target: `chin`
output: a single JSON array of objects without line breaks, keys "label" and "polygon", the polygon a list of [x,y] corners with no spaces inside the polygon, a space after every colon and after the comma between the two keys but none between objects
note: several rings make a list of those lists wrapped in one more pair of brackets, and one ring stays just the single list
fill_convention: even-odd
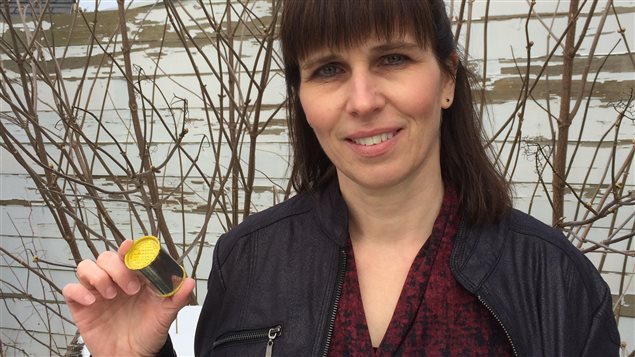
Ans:
[{"label": "chin", "polygon": [[396,177],[382,177],[381,178],[382,174],[368,174],[367,176],[354,178],[353,180],[355,184],[367,189],[378,190],[382,190],[397,186],[403,181]]}]

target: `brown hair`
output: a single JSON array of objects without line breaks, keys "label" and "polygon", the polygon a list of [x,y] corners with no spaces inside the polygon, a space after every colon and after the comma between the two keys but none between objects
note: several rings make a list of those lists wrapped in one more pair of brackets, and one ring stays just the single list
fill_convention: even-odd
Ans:
[{"label": "brown hair", "polygon": [[322,149],[313,131],[309,126],[299,98],[300,76],[299,62],[313,51],[323,48],[347,48],[362,43],[370,36],[375,35],[381,38],[401,37],[407,33],[413,35],[421,46],[432,49],[443,71],[455,79],[455,93],[452,105],[443,111],[441,129],[441,169],[444,182],[455,187],[458,195],[460,209],[464,218],[473,224],[494,223],[511,208],[511,198],[509,186],[489,158],[484,147],[485,138],[480,121],[473,105],[471,85],[472,73],[459,61],[454,69],[450,57],[457,50],[443,0],[284,0],[280,33],[288,98],[288,123],[293,152],[291,183],[298,192],[318,190],[336,174],[333,165]]}]

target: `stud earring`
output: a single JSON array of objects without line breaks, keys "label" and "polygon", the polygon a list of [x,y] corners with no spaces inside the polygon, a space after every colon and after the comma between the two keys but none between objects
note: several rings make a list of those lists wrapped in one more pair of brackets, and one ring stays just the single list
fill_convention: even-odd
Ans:
[{"label": "stud earring", "polygon": [[449,100],[451,99],[447,98],[444,100],[448,103],[451,101]]}]

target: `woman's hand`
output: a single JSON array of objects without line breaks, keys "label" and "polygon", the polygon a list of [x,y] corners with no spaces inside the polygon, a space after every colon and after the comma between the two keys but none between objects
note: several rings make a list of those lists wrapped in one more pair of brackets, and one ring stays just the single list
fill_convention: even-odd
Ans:
[{"label": "woman's hand", "polygon": [[77,275],[80,282],[66,285],[63,289],[63,294],[74,321],[79,330],[84,342],[93,356],[153,356],[160,350],[167,338],[169,327],[176,317],[179,310],[186,305],[195,284],[193,279],[187,278],[177,293],[169,298],[163,298],[158,296],[138,278],[136,274],[125,267],[123,260],[125,253],[132,245],[132,241],[126,240],[120,247],[118,253],[110,251],[101,253],[96,261],[84,260],[77,266]]}]

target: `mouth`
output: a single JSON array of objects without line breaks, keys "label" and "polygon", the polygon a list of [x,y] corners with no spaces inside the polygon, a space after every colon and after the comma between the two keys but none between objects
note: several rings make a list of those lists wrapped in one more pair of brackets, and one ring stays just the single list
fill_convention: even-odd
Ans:
[{"label": "mouth", "polygon": [[376,145],[391,139],[395,136],[397,132],[393,132],[383,133],[367,137],[353,138],[349,140],[358,145],[367,146],[371,146]]}]

